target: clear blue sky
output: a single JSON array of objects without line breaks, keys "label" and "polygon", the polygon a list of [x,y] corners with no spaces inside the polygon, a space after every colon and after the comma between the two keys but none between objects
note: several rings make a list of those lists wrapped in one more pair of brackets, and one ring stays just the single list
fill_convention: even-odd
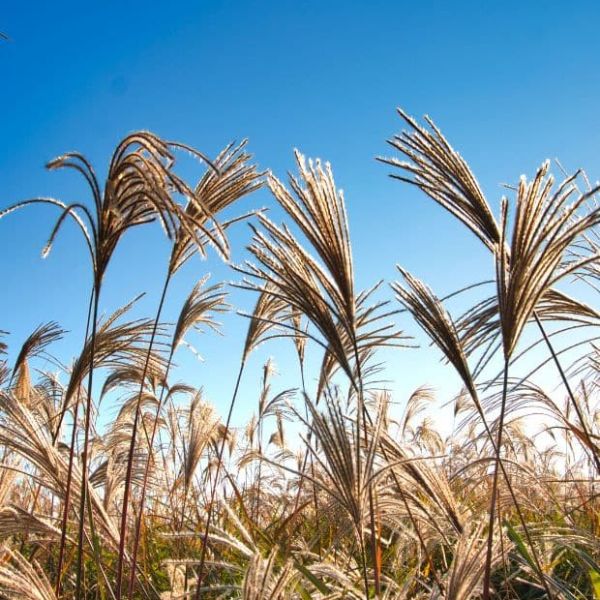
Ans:
[{"label": "clear blue sky", "polygon": [[[502,194],[501,182],[514,182],[521,173],[531,174],[542,159],[558,157],[569,167],[584,167],[594,180],[600,172],[600,35],[600,5],[595,2],[163,2],[28,2],[5,0],[0,9],[0,29],[12,38],[0,44],[1,87],[0,206],[35,195],[52,195],[69,201],[80,197],[84,189],[71,173],[46,173],[43,164],[62,152],[76,149],[86,154],[102,174],[114,145],[127,133],[141,128],[194,145],[212,156],[230,140],[248,137],[257,162],[283,177],[292,164],[292,148],[331,161],[339,187],[346,191],[359,286],[395,277],[394,265],[397,261],[430,283],[440,295],[488,275],[490,266],[487,254],[438,208],[411,189],[387,178],[388,168],[373,161],[376,155],[389,153],[384,141],[401,127],[394,108],[400,105],[414,115],[430,114],[470,163],[494,204]],[[75,354],[80,344],[90,277],[80,238],[73,229],[66,228],[49,260],[38,258],[55,214],[41,209],[0,221],[0,328],[11,331],[10,343],[16,346],[39,322],[56,319],[72,332],[57,349],[64,360]],[[139,309],[153,315],[168,249],[155,230],[128,236],[108,273],[103,309],[108,312],[142,291],[150,292]],[[227,402],[246,324],[239,318],[228,318],[223,342],[211,336],[190,339],[207,360],[201,367],[182,352],[182,374],[205,387],[219,408]],[[437,356],[423,351],[393,355],[391,374],[400,393],[428,380],[443,387],[448,372],[437,369]],[[172,320],[183,297],[199,277],[211,270],[214,280],[237,278],[213,257],[207,262],[194,261],[177,280],[166,314]],[[248,231],[244,225],[231,232],[235,260],[243,260]],[[264,191],[243,203],[243,209],[273,204]],[[244,402],[253,406],[257,370],[248,376]],[[232,298],[238,307],[249,308],[255,299],[237,292]],[[277,348],[271,346],[256,358],[256,365]],[[413,334],[418,330],[407,318],[401,324]],[[189,178],[196,178],[196,170],[188,164]],[[284,372],[294,368],[282,358]]]}]

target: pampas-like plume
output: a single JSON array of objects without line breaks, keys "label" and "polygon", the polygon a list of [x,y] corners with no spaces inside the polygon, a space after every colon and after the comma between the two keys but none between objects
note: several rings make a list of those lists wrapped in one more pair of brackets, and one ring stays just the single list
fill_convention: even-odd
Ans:
[{"label": "pampas-like plume", "polygon": [[[6,359],[2,358],[0,361],[0,384],[3,384],[6,380],[8,378],[9,370]],[[7,350],[7,345],[1,338],[7,334],[7,332],[0,330],[0,356],[5,355]]]},{"label": "pampas-like plume", "polygon": [[[169,271],[174,274],[196,252],[206,255],[206,244],[209,243],[215,247],[223,257],[229,258],[229,247],[224,232],[227,223],[219,224],[211,217],[218,214],[244,197],[259,189],[263,184],[262,174],[257,171],[256,166],[250,163],[251,156],[246,150],[247,140],[238,145],[229,144],[214,161],[215,170],[207,171],[194,190],[194,197],[186,206],[185,213],[199,229],[197,236],[191,234],[187,228],[179,228],[176,234],[169,265]],[[214,222],[207,230],[207,224]]]},{"label": "pampas-like plume", "polygon": [[230,437],[230,425],[242,377],[246,363],[251,353],[264,341],[270,336],[270,331],[278,325],[279,317],[287,312],[288,304],[276,295],[272,294],[267,283],[260,294],[252,314],[245,341],[240,366],[238,373],[224,426],[221,435],[221,442],[218,448],[213,483],[206,518],[199,561],[197,594],[198,598],[202,587],[208,540],[215,503],[215,499],[225,446]]},{"label": "pampas-like plume", "polygon": [[222,291],[222,283],[206,287],[209,276],[205,276],[196,285],[186,300],[182,308],[173,334],[172,345],[173,350],[177,349],[187,332],[192,328],[199,328],[205,326],[219,334],[221,325],[213,319],[216,314],[227,312],[230,308],[226,301],[226,292]]},{"label": "pampas-like plume", "polygon": [[389,140],[389,144],[403,155],[408,160],[404,161],[396,158],[379,158],[380,161],[408,172],[409,176],[393,174],[392,177],[416,186],[462,222],[492,251],[500,239],[500,229],[475,177],[462,157],[449,143],[429,117],[424,117],[431,130],[422,127],[411,117],[399,108],[398,113],[409,127],[411,131],[400,133]]},{"label": "pampas-like plume", "polygon": [[249,249],[261,266],[248,263],[240,271],[251,278],[260,280],[261,284],[247,282],[247,287],[270,294],[307,317],[324,338],[317,343],[328,348],[347,375],[357,385],[350,362],[352,358],[347,355],[347,338],[356,343],[356,299],[354,293],[354,279],[348,226],[343,196],[336,188],[330,166],[306,161],[301,154],[295,153],[301,180],[289,176],[293,195],[272,174],[269,178],[269,187],[278,201],[294,220],[311,244],[322,264],[305,250],[287,228],[280,228],[263,215],[258,215],[262,230],[255,229],[254,241]]},{"label": "pampas-like plume", "polygon": [[[311,423],[305,422],[319,443],[320,451],[310,448],[326,479],[318,484],[330,494],[344,507],[351,519],[358,533],[362,532],[368,513],[368,491],[380,435],[382,420],[378,418],[375,422],[381,424],[373,432],[369,439],[365,461],[360,465],[361,470],[357,471],[355,459],[353,459],[357,446],[362,446],[361,438],[357,439],[342,408],[340,399],[332,396],[328,398],[325,411],[320,413],[308,397],[304,399],[311,413]],[[297,418],[305,420],[300,414],[296,413]]]},{"label": "pampas-like plume", "polygon": [[93,209],[81,203],[66,204],[52,198],[37,198],[17,203],[0,212],[0,218],[20,209],[36,204],[48,204],[58,208],[60,213],[42,254],[47,256],[64,221],[69,217],[74,220],[83,234],[92,260],[95,286],[100,283],[120,238],[129,229],[158,219],[169,237],[174,237],[178,226],[183,227],[193,239],[198,239],[197,227],[204,234],[214,238],[206,224],[206,217],[213,218],[206,207],[197,207],[204,217],[202,221],[190,214],[186,214],[174,198],[174,194],[180,194],[198,204],[199,200],[185,182],[175,174],[172,168],[174,163],[173,149],[183,147],[213,165],[203,155],[181,144],[166,142],[150,132],[141,131],[129,135],[120,142],[112,155],[104,188],[100,184],[92,165],[81,153],[69,152],[50,161],[46,167],[51,170],[69,168],[81,174],[89,186],[93,202]]},{"label": "pampas-like plume", "polygon": [[[286,226],[280,228],[263,215],[259,215],[261,230],[254,228],[254,239],[249,249],[259,264],[248,263],[237,270],[260,283],[249,281],[244,284],[247,288],[269,293],[290,306],[291,310],[303,314],[320,336],[302,330],[297,332],[321,345],[329,356],[326,360],[326,369],[332,373],[334,362],[344,371],[356,392],[357,403],[356,418],[356,431],[366,430],[366,421],[369,417],[364,399],[365,360],[377,347],[388,344],[397,334],[390,328],[377,324],[371,332],[361,337],[357,308],[362,296],[355,296],[354,278],[348,224],[343,195],[336,187],[331,168],[318,162],[307,161],[296,151],[296,159],[301,179],[290,176],[291,193],[273,176],[269,176],[269,187],[278,201],[302,231],[317,256],[315,257],[302,246]],[[362,318],[370,325],[377,320],[377,310],[385,304],[364,311]],[[360,471],[361,458],[358,445],[355,449],[356,469]],[[380,591],[379,573],[376,566],[375,579],[376,594]],[[377,566],[375,542],[372,538],[373,563]],[[280,325],[294,330],[293,322]],[[371,525],[371,535],[375,537],[375,527]],[[369,586],[365,577],[365,594]],[[374,519],[374,510],[369,512]]]},{"label": "pampas-like plume", "polygon": [[448,312],[440,301],[427,286],[400,267],[397,267],[409,287],[404,287],[399,283],[393,283],[391,287],[396,294],[399,301],[409,310],[411,314],[452,365],[472,398],[477,400],[477,393],[475,383],[468,362],[466,353],[456,326]]},{"label": "pampas-like plume", "polygon": [[[260,284],[249,281],[243,285],[249,289],[269,294],[303,313],[322,336],[321,340],[313,334],[307,334],[310,338],[333,354],[337,362],[355,385],[354,373],[351,364],[352,357],[346,356],[347,338],[354,339],[354,320],[347,321],[345,305],[353,301],[342,297],[332,278],[316,260],[303,248],[286,228],[280,228],[262,215],[258,216],[263,231],[255,230],[254,240],[249,249],[260,264],[256,265],[249,263],[238,269],[247,276],[261,280]],[[277,323],[282,327],[288,323]],[[346,338],[343,329],[349,334]]]},{"label": "pampas-like plume", "polygon": [[258,552],[250,560],[243,579],[241,599],[246,600],[276,600],[288,597],[286,591],[298,575],[293,568],[292,562],[288,560],[278,569],[276,563],[278,549],[274,546],[266,559]]},{"label": "pampas-like plume", "polygon": [[[261,176],[249,162],[250,156],[244,151],[245,141],[235,148],[230,143],[217,158],[216,174],[209,172],[202,178],[192,196],[186,194],[188,202],[184,212],[185,221],[182,221],[177,229],[166,275],[154,323],[158,323],[172,277],[187,260],[197,251],[204,257],[206,253],[206,245],[210,243],[224,259],[228,259],[229,246],[223,229],[240,219],[235,218],[221,226],[213,216],[246,195],[258,189],[262,184]],[[126,476],[121,528],[121,543],[117,568],[117,600],[121,597],[121,579],[124,559],[129,494],[130,490],[130,470],[129,465]],[[133,565],[129,581],[129,592],[132,596],[135,583],[135,568],[139,538],[134,541]],[[131,437],[130,458],[134,454],[135,435]],[[134,434],[137,429],[139,414],[138,410],[134,423]],[[141,523],[142,510],[137,523]],[[188,219],[191,224],[191,229],[187,224]]]},{"label": "pampas-like plume", "polygon": [[26,511],[20,507],[15,505],[4,505],[0,510],[0,535],[4,538],[18,535],[25,531],[42,539],[59,539],[61,534],[60,529],[56,527],[48,520]]},{"label": "pampas-like plume", "polygon": [[250,321],[245,341],[242,360],[244,362],[256,348],[268,339],[272,337],[278,337],[279,334],[273,332],[274,328],[281,330],[281,324],[286,322],[287,310],[289,306],[284,299],[280,298],[271,287],[267,284],[264,289],[260,292],[257,302],[251,315],[247,315]]},{"label": "pampas-like plume", "polygon": [[332,296],[340,313],[345,315],[347,321],[352,322],[355,314],[354,276],[348,224],[343,193],[336,188],[331,167],[327,162],[323,167],[320,161],[307,162],[304,156],[296,151],[296,161],[299,169],[300,179],[290,175],[289,181],[293,192],[293,196],[277,178],[271,175],[268,182],[271,191],[281,205],[300,228],[326,267],[331,278],[335,283],[335,288],[331,288]]},{"label": "pampas-like plume", "polygon": [[[70,463],[70,459],[55,445],[49,432],[32,411],[13,395],[2,392],[0,396],[0,408],[2,412],[2,418],[0,422],[0,443],[38,470],[36,481],[59,498],[66,499],[67,493],[71,493],[76,500],[81,497],[79,485],[68,487],[68,473],[72,472],[75,480],[81,474],[79,462]],[[112,518],[105,512],[101,501],[93,491],[89,490],[90,497],[95,516],[98,520],[99,532],[111,545],[116,547],[118,531]]]},{"label": "pampas-like plume", "polygon": [[[354,292],[352,263],[343,197],[335,192],[335,186],[330,169],[324,170],[320,165],[307,167],[302,155],[297,155],[300,172],[305,179],[306,189],[302,188],[295,178],[290,179],[297,198],[292,197],[278,180],[270,178],[270,187],[282,205],[296,221],[313,244],[323,265],[307,252],[286,227],[279,227],[263,215],[259,215],[261,230],[255,228],[254,240],[249,249],[260,264],[247,263],[237,269],[251,279],[258,279],[261,284],[248,280],[240,286],[261,292],[265,304],[267,294],[273,298],[269,305],[280,307],[271,317],[274,324],[304,339],[311,339],[325,349],[320,389],[322,391],[324,378],[329,377],[339,365],[357,389],[362,384],[361,357],[366,357],[378,347],[402,344],[402,337],[392,324],[381,322],[395,313],[383,311],[388,302],[366,303],[376,287],[351,297]],[[320,337],[294,323],[290,318],[295,313],[305,315]],[[257,321],[272,321],[263,317],[255,317]],[[291,308],[291,315],[283,309],[286,305]],[[331,247],[331,255],[327,256],[327,247]]]},{"label": "pampas-like plume", "polygon": [[61,338],[65,332],[56,322],[51,322],[39,326],[30,334],[23,344],[17,356],[13,369],[13,377],[19,375],[19,371],[25,367],[26,361],[33,357],[41,354],[48,346]]},{"label": "pampas-like plume", "polygon": [[[450,600],[468,600],[478,596],[481,592],[482,582],[485,569],[485,540],[483,536],[484,526],[482,522],[470,531],[466,530],[458,539],[454,548],[454,557],[445,582],[446,589],[443,598]],[[493,550],[493,566],[501,561],[500,540],[496,540]]]},{"label": "pampas-like plume", "polygon": [[[532,318],[537,322],[554,359],[569,394],[573,398],[568,382],[536,312],[543,299],[546,314],[564,314],[565,304],[561,296],[556,311],[548,311],[548,302],[558,296],[551,291],[559,281],[597,260],[596,255],[570,260],[569,251],[584,234],[600,222],[600,208],[584,210],[599,187],[580,193],[575,181],[579,173],[566,178],[553,190],[554,179],[548,175],[549,163],[544,163],[529,184],[523,176],[517,190],[517,203],[511,240],[507,240],[508,202],[503,199],[500,223],[496,221],[473,175],[462,158],[451,147],[431,120],[427,119],[432,133],[422,127],[400,110],[402,117],[412,129],[395,137],[389,143],[408,158],[408,162],[395,159],[381,160],[410,173],[412,177],[398,176],[402,180],[415,184],[462,222],[493,252],[496,265],[498,319],[494,313],[494,301],[484,302],[469,315],[472,324],[485,327],[482,331],[468,333],[472,340],[496,335],[495,330],[500,332],[505,364],[505,382],[508,376],[508,365],[526,324]],[[496,449],[501,447],[505,406],[502,402]],[[495,490],[492,499],[488,556],[491,550]],[[484,597],[488,598],[490,568],[487,567]],[[497,454],[494,483],[496,489],[499,456]],[[580,312],[576,302],[568,307]],[[577,198],[570,204],[566,204],[575,193]],[[488,350],[494,350],[491,343]]]},{"label": "pampas-like plume", "polygon": [[[216,314],[226,312],[229,308],[226,302],[226,296],[220,284],[208,287],[204,287],[209,278],[206,276],[196,285],[184,303],[175,327],[170,347],[165,376],[165,380],[158,403],[156,415],[150,434],[146,433],[149,448],[153,449],[160,416],[164,401],[170,397],[166,392],[166,379],[171,366],[175,351],[189,330],[194,327],[205,325],[214,331],[219,332],[219,325],[214,318]],[[150,466],[150,456],[148,456],[145,466],[141,490],[140,507],[136,522],[132,558],[132,567],[129,580],[129,594],[132,595],[135,584],[137,554],[139,547],[143,513]],[[125,545],[126,511],[124,508],[122,516],[120,554],[119,564],[122,569]],[[132,436],[128,455],[133,456],[135,440]],[[126,491],[129,483],[126,476]],[[139,413],[139,405],[136,411],[136,417]],[[120,577],[118,591],[120,592]],[[226,428],[230,425],[228,420]],[[241,369],[238,381],[241,376]]]},{"label": "pampas-like plume", "polygon": [[201,390],[194,395],[187,411],[187,428],[182,432],[183,452],[184,458],[179,478],[184,488],[184,506],[182,510],[182,523],[185,515],[185,502],[192,482],[192,478],[207,448],[217,433],[217,421],[215,417],[213,408],[203,400]]},{"label": "pampas-like plume", "polygon": [[33,564],[17,551],[5,545],[0,554],[0,595],[8,600],[57,600],[56,595],[42,568],[35,561]]},{"label": "pampas-like plume", "polygon": [[[173,172],[174,148],[184,149],[211,164],[202,154],[183,144],[166,142],[150,132],[136,132],[126,137],[119,143],[112,156],[105,185],[101,187],[95,172],[89,161],[81,153],[69,152],[49,162],[46,167],[51,170],[63,168],[73,169],[83,176],[91,192],[93,204],[91,208],[80,202],[67,204],[52,198],[36,198],[18,203],[0,212],[0,219],[13,211],[35,204],[49,204],[60,209],[60,214],[52,230],[42,255],[47,256],[62,225],[69,218],[73,219],[83,234],[92,263],[93,284],[88,321],[91,326],[91,364],[94,365],[95,344],[99,299],[105,272],[119,241],[127,230],[157,220],[161,223],[168,237],[173,238],[180,226],[200,244],[199,232],[214,241],[217,246],[221,245],[206,222],[213,217],[205,206],[198,209],[203,218],[185,212],[174,197],[179,194],[198,205],[199,200],[185,182]],[[88,375],[83,447],[82,486],[78,548],[77,594],[81,593],[83,570],[84,523],[86,506],[89,443],[91,424],[91,399],[94,370],[92,366]],[[62,547],[59,562],[59,574],[61,570],[64,552]],[[56,592],[60,593],[60,573]]]},{"label": "pampas-like plume", "polygon": [[[591,210],[581,218],[577,215],[596,190],[580,195],[570,204],[566,204],[575,192],[571,177],[566,179],[553,191],[554,178],[548,174],[549,162],[544,162],[530,183],[522,176],[518,187],[516,209],[511,239],[507,241],[508,213],[508,203],[505,199],[502,204],[501,239],[495,252],[497,277],[499,312],[504,354],[507,359],[511,356],[526,324],[542,299],[547,303],[554,299],[560,301],[555,314],[563,314],[565,307],[565,296],[551,291],[564,278],[578,271],[584,264],[597,260],[597,255],[566,263],[567,253],[575,242],[590,229],[600,222],[600,209]],[[575,317],[581,312],[578,304],[569,303],[570,310],[576,310]],[[583,311],[583,316],[588,316],[587,311]]]},{"label": "pampas-like plume", "polygon": [[[153,321],[149,319],[139,319],[134,321],[119,323],[120,320],[132,307],[139,297],[116,311],[98,324],[95,340],[88,339],[81,354],[72,366],[70,379],[65,394],[65,405],[69,406],[77,391],[91,370],[99,368],[107,368],[118,369],[122,367],[130,368],[133,364],[138,371],[146,356],[149,338],[153,328]],[[165,364],[164,358],[157,354],[152,354],[151,361],[151,369],[159,374]],[[165,329],[160,325],[159,336],[164,337]]]}]

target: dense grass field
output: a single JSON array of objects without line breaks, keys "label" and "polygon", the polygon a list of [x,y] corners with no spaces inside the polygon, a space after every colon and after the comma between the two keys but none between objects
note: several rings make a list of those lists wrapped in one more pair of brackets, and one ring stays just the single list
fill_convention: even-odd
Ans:
[{"label": "dense grass field", "polygon": [[[600,314],[593,308],[600,277],[597,192],[583,172],[567,173],[548,163],[507,191],[496,215],[467,164],[430,120],[419,122],[400,111],[404,131],[390,139],[390,157],[381,159],[399,187],[413,185],[464,225],[464,236],[476,236],[490,254],[490,271],[471,275],[477,286],[457,291],[467,308],[451,316],[447,301],[400,266],[396,280],[365,290],[356,288],[346,208],[329,165],[297,155],[297,173],[284,180],[257,169],[245,144],[227,147],[216,158],[145,132],[132,133],[120,143],[99,177],[85,157],[71,152],[48,163],[48,169],[67,169],[87,182],[89,193],[86,203],[42,197],[3,207],[1,227],[14,212],[51,204],[57,216],[48,234],[47,255],[65,223],[74,223],[81,233],[79,251],[90,258],[91,280],[84,344],[78,356],[55,356],[54,346],[64,333],[58,322],[40,326],[0,364],[0,597],[45,600],[57,598],[242,598],[247,600],[320,599],[600,599],[599,503],[595,479],[600,469],[597,330]],[[219,314],[229,311],[228,286],[205,277],[212,261],[228,260],[235,241],[228,226],[244,219],[254,230],[246,264],[231,264],[231,279],[256,300],[249,320],[243,356],[232,359],[233,387],[229,406],[220,415],[198,389],[172,377],[171,369],[191,330],[219,329]],[[157,221],[172,244],[161,281],[148,282],[160,298],[155,314],[133,319],[130,304],[103,318],[103,286],[107,269],[123,235]],[[435,398],[426,381],[408,397],[394,398],[380,381],[382,348],[414,346],[409,334],[421,328],[432,344],[426,347],[460,378],[462,389],[455,398]],[[231,426],[241,381],[253,351],[274,338],[285,338],[298,357],[295,372],[282,374],[288,390],[273,391],[273,362],[264,365],[255,416],[243,427]],[[174,325],[163,322],[162,308],[181,267],[197,253],[207,257]],[[237,211],[238,202],[264,186],[287,216],[284,223],[273,222],[264,211]],[[182,180],[177,168],[181,152],[194,155],[206,169],[199,183]],[[100,426],[103,397],[118,403],[118,418]],[[434,417],[442,404],[451,400],[452,427]],[[305,373],[309,357],[321,364],[318,375]],[[1,327],[10,330],[10,315],[4,314]]]}]

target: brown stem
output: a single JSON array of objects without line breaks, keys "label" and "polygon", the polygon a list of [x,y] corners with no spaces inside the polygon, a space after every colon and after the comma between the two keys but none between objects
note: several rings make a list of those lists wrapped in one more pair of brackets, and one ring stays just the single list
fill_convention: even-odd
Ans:
[{"label": "brown stem", "polygon": [[553,359],[571,402],[576,412],[578,418],[597,470],[600,474],[600,458],[595,450],[595,446],[593,443],[583,415],[560,362],[552,344],[536,312],[534,312],[534,318],[540,330]]},{"label": "brown stem", "polygon": [[[60,598],[62,578],[62,574],[66,544],[68,518],[72,485],[72,479],[77,429],[77,423],[80,399],[80,384],[77,387],[76,399],[73,418],[73,426],[70,445],[66,487],[65,496],[61,526],[61,536],[57,569],[57,578],[55,588],[56,598]],[[84,341],[84,351],[87,341],[92,313],[92,306],[94,295],[94,289],[92,288],[89,300]],[[60,418],[53,436],[53,443],[55,443],[60,433],[62,422],[67,411],[68,407],[65,402]]]},{"label": "brown stem", "polygon": [[132,430],[127,460],[127,464],[126,475],[124,484],[123,505],[121,517],[119,549],[116,578],[116,600],[121,600],[122,590],[122,576],[125,552],[127,529],[127,521],[131,483],[133,472],[133,465],[137,433],[141,412],[141,402],[147,373],[150,361],[152,349],[156,334],[160,317],[164,304],[172,273],[170,270],[165,279],[149,343],[142,374],[140,380],[140,386]]},{"label": "brown stem", "polygon": [[[90,362],[87,387],[86,410],[84,424],[84,441],[82,457],[82,475],[80,495],[78,540],[77,551],[76,591],[75,598],[82,598],[84,545],[85,539],[85,513],[87,501],[88,483],[88,464],[89,438],[91,422],[92,402],[92,393],[95,353],[95,347],[101,282],[100,278],[96,275],[94,286],[95,291],[93,311],[91,327],[92,327],[90,345]],[[94,518],[90,513],[90,521]]]},{"label": "brown stem", "polygon": [[245,356],[241,362],[235,386],[226,421],[225,428],[218,454],[216,473],[209,503],[205,529],[203,534],[201,551],[197,579],[196,600],[200,600],[201,596],[201,585],[204,574],[203,572],[205,563],[207,546],[211,520],[214,508],[215,497],[218,486],[218,479],[220,471],[224,449],[227,439],[231,420],[240,384],[246,361]]}]

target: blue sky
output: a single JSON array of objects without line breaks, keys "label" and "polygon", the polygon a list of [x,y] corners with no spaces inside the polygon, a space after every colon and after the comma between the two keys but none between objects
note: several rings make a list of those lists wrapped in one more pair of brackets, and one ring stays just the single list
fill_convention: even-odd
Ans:
[{"label": "blue sky", "polygon": [[[347,201],[359,288],[395,278],[394,263],[400,263],[443,294],[490,275],[489,255],[438,207],[413,190],[386,177],[390,170],[373,159],[389,152],[384,141],[402,127],[394,108],[400,105],[415,116],[429,114],[468,160],[495,207],[503,191],[500,184],[533,172],[543,159],[558,157],[568,168],[584,167],[594,180],[600,171],[600,70],[599,5],[594,2],[293,2],[47,3],[4,0],[0,9],[0,29],[11,37],[0,45],[0,135],[0,206],[35,195],[52,195],[72,202],[86,192],[71,173],[47,173],[43,163],[66,150],[79,150],[88,156],[102,174],[114,145],[128,132],[145,128],[215,155],[227,142],[248,137],[257,163],[283,177],[293,165],[293,148],[330,161]],[[39,259],[54,214],[48,209],[19,214],[0,222],[0,265],[4,290],[0,297],[0,328],[12,332],[8,341],[16,347],[37,324],[55,318],[71,331],[56,350],[66,361],[77,352],[82,339],[90,272],[77,231],[66,227],[49,260]],[[106,313],[147,290],[138,312],[153,315],[169,248],[156,230],[149,229],[126,237],[109,271],[102,308]],[[193,336],[190,340],[207,359],[202,365],[182,352],[180,374],[205,387],[210,398],[222,409],[230,395],[246,323],[239,317],[228,317],[223,338]],[[425,350],[391,354],[389,374],[400,400],[412,387],[428,381],[448,393],[449,372],[438,367],[438,356]],[[238,278],[213,256],[207,262],[193,261],[175,282],[165,317],[173,320],[185,294],[204,273],[212,272],[214,281]],[[293,364],[279,344],[260,350],[255,367],[269,354],[276,353],[282,373],[279,385],[298,384]],[[247,377],[240,415],[254,407],[259,371],[255,368]],[[232,231],[233,259],[242,261],[249,231],[243,225]],[[243,202],[241,210],[274,204],[265,191]],[[238,308],[249,309],[255,298],[235,291],[231,299]],[[200,167],[184,162],[184,173],[194,182]],[[411,334],[418,329],[404,316],[400,324]]]}]

